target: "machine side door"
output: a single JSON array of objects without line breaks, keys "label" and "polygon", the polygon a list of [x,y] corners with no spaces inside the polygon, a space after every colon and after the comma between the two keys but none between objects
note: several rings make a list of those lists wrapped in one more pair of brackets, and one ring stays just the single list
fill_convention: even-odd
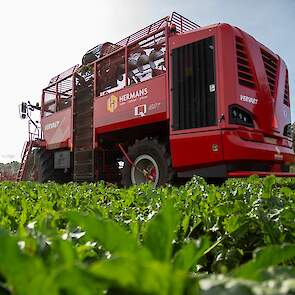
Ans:
[{"label": "machine side door", "polygon": [[[198,36],[196,31],[192,35],[191,41],[186,37],[187,43],[175,46],[177,40],[170,42],[170,63],[171,67],[170,74],[171,97],[170,112],[170,146],[171,150],[173,167],[178,170],[192,169],[200,167],[215,165],[223,159],[221,132],[218,121],[219,117],[219,109],[217,101],[216,68],[215,59],[216,61],[215,36]],[[176,38],[181,38],[181,36],[176,36]]]}]

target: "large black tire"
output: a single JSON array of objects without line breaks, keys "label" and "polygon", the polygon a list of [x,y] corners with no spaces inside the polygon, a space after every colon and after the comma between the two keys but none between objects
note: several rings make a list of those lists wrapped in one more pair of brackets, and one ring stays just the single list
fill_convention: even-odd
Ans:
[{"label": "large black tire", "polygon": [[66,173],[63,169],[54,169],[54,151],[47,150],[43,149],[39,149],[37,152],[37,175],[36,180],[41,183],[44,183],[50,181],[54,181],[58,183],[64,183],[68,182],[72,180],[71,172],[70,168]]},{"label": "large black tire", "polygon": [[54,181],[56,180],[54,170],[54,156],[52,151],[50,151],[43,149],[39,149],[37,152],[37,181],[41,183],[44,183],[50,181]]},{"label": "large black tire", "polygon": [[[133,145],[128,148],[128,158],[132,161],[134,165],[131,165],[126,157],[123,157],[124,165],[121,171],[122,177],[122,185],[127,187],[133,184],[137,184],[147,182],[152,182],[156,186],[160,186],[165,184],[171,182],[174,174],[172,168],[171,161],[171,157],[167,150],[165,144],[160,143],[157,139],[153,138],[144,138],[144,139],[136,141]],[[143,170],[149,170],[148,166],[156,172],[152,175],[145,176],[142,172]],[[147,168],[145,169],[145,164]]]}]

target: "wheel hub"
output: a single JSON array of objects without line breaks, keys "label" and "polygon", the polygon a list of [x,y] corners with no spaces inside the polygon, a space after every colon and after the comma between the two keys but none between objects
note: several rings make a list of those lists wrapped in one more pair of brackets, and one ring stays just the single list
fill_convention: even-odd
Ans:
[{"label": "wheel hub", "polygon": [[149,155],[145,154],[136,158],[132,167],[131,168],[131,178],[132,184],[137,184],[151,182],[155,186],[158,184],[159,180],[159,170],[157,162]]}]

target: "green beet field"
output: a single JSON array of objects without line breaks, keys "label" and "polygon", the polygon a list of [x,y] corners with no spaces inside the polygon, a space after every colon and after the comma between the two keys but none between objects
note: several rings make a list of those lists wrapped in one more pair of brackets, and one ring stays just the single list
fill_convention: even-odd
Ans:
[{"label": "green beet field", "polygon": [[194,178],[185,185],[178,187],[167,186],[156,189],[149,185],[135,186],[125,189],[100,182],[92,184],[70,184],[61,185],[53,183],[41,184],[26,182],[0,182],[0,294],[56,295],[79,294],[124,294],[168,295],[195,294],[214,295],[233,294],[242,295],[295,294],[295,179],[270,177],[260,178],[254,176],[247,179],[230,179],[220,186],[209,185],[201,178]]}]

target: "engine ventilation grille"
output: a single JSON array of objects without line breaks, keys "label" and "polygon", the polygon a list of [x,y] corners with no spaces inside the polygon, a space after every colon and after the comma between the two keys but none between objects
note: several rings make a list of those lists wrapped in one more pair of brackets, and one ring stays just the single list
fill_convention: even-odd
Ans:
[{"label": "engine ventilation grille", "polygon": [[215,77],[215,60],[214,37],[210,37],[172,50],[172,74],[173,88],[172,92],[173,126],[173,130],[181,130],[204,127],[216,125],[216,97],[215,90],[216,86]]},{"label": "engine ventilation grille", "polygon": [[289,83],[288,74],[288,70],[286,70],[285,88],[284,95],[284,104],[290,106],[289,90]]},{"label": "engine ventilation grille", "polygon": [[242,38],[237,36],[236,39],[236,48],[237,58],[238,76],[239,84],[250,88],[256,88],[256,85],[252,70],[250,65],[248,56],[244,42]]},{"label": "engine ventilation grille", "polygon": [[277,59],[272,55],[265,51],[266,50],[261,49],[261,52],[264,64],[268,82],[270,88],[271,94],[274,97],[276,87],[276,83],[278,67]]}]

